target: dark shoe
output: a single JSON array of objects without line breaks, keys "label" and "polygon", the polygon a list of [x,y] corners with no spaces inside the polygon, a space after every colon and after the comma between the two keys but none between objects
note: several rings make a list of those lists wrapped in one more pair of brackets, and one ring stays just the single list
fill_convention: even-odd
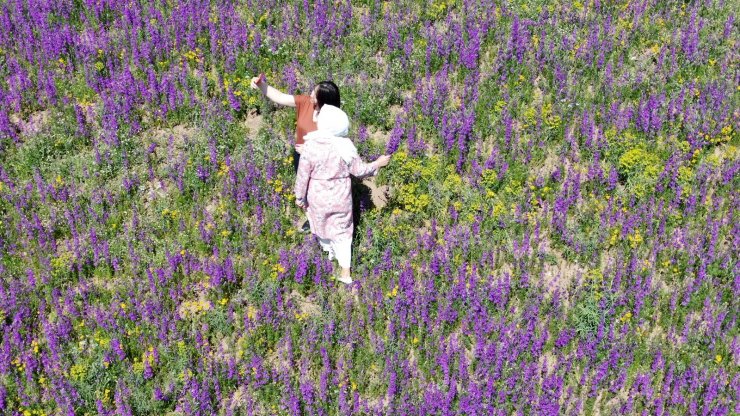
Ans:
[{"label": "dark shoe", "polygon": [[305,221],[301,227],[301,232],[306,233],[310,232],[310,226],[308,221]]}]

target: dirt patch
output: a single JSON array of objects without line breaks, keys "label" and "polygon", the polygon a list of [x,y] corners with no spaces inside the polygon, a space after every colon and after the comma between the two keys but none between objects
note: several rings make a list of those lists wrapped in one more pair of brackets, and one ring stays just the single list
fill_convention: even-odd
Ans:
[{"label": "dirt patch", "polygon": [[214,198],[206,205],[205,210],[209,215],[213,216],[216,212],[220,205],[220,200],[216,198]]},{"label": "dirt patch", "polygon": [[549,242],[548,238],[544,238],[538,249],[539,251],[555,256],[555,264],[545,263],[543,267],[542,280],[542,284],[551,295],[557,290],[563,297],[561,298],[567,308],[568,303],[566,295],[570,287],[576,279],[585,275],[587,269],[576,263],[565,260],[560,253],[549,248]]},{"label": "dirt patch", "polygon": [[162,148],[168,148],[172,146],[180,150],[185,149],[192,139],[200,133],[199,129],[195,127],[183,125],[178,125],[171,128],[155,128],[141,134],[141,136],[146,138],[151,142],[155,143]]},{"label": "dirt patch", "polygon": [[374,60],[379,67],[384,67],[385,62],[385,58],[382,52],[380,51],[378,51],[373,57]]},{"label": "dirt patch", "polygon": [[542,354],[539,358],[538,365],[541,369],[544,363],[546,366],[546,371],[547,371],[546,375],[550,375],[555,371],[555,367],[557,362],[557,359],[551,350]]},{"label": "dirt patch", "polygon": [[194,294],[194,299],[184,300],[181,302],[177,309],[179,315],[181,319],[187,319],[200,313],[213,309],[214,305],[209,301],[207,299],[207,295],[210,288],[210,285],[206,279],[193,284],[187,291]]},{"label": "dirt patch", "polygon": [[533,93],[533,104],[537,107],[541,107],[543,103],[543,92],[540,87],[540,85],[542,82],[542,78],[541,76],[537,76],[533,82],[534,86]]},{"label": "dirt patch", "polygon": [[255,112],[249,112],[246,117],[242,122],[243,127],[247,129],[248,133],[253,135],[258,133],[264,124],[262,115]]},{"label": "dirt patch", "polygon": [[379,129],[372,128],[374,129],[368,129],[368,139],[376,144],[381,144],[385,146],[388,142],[390,138],[390,132]]},{"label": "dirt patch", "polygon": [[555,170],[560,166],[560,161],[558,155],[553,151],[549,151],[544,161],[539,168],[536,169],[536,176],[541,177],[546,179],[550,177]]},{"label": "dirt patch", "polygon": [[81,109],[86,123],[94,125],[97,125],[99,110],[99,106],[96,104],[80,104]]},{"label": "dirt patch", "polygon": [[395,120],[397,115],[401,114],[404,110],[402,106],[398,105],[393,105],[389,107],[390,118],[391,120]]},{"label": "dirt patch", "polygon": [[165,197],[168,195],[169,187],[163,180],[159,179],[155,180],[146,182],[145,187],[145,191],[144,195],[145,201],[145,206],[149,206],[157,200]]},{"label": "dirt patch", "polygon": [[498,56],[498,48],[492,47],[484,52],[480,58],[481,78],[484,79],[494,76],[496,74],[495,70],[496,60]]},{"label": "dirt patch", "polygon": [[642,52],[632,56],[630,56],[630,61],[634,61],[639,71],[639,72],[648,73],[655,71],[655,61],[660,50],[658,48],[654,48],[650,47],[652,48],[647,48]]},{"label": "dirt patch", "polygon": [[18,114],[12,114],[9,118],[11,123],[17,127],[21,135],[26,136],[32,136],[37,134],[44,130],[48,126],[51,115],[51,110],[42,110],[34,113],[30,115],[27,121],[23,120]]},{"label": "dirt patch", "polygon": [[242,409],[246,407],[248,403],[248,399],[249,395],[244,385],[238,387],[230,397],[228,405],[228,409],[233,412],[238,409]]},{"label": "dirt patch", "polygon": [[601,410],[601,403],[603,396],[603,390],[600,390],[594,402],[593,409],[593,415],[598,416],[602,415]]},{"label": "dirt patch", "polygon": [[288,358],[287,350],[285,342],[280,341],[276,347],[276,349],[268,351],[265,360],[265,364],[266,368],[279,369],[288,370],[292,368],[292,365]]},{"label": "dirt patch", "polygon": [[294,290],[288,295],[287,299],[293,302],[297,308],[300,314],[304,315],[313,316],[321,316],[321,309],[319,305],[310,301],[310,300],[295,290]]},{"label": "dirt patch", "polygon": [[362,183],[368,188],[373,208],[380,209],[386,206],[388,202],[388,193],[389,187],[386,185],[378,185],[374,177],[365,179]]},{"label": "dirt patch", "polygon": [[659,344],[665,341],[665,333],[662,327],[658,324],[659,320],[659,315],[655,319],[656,324],[653,326],[652,330],[648,336],[648,343],[653,344]]},{"label": "dirt patch", "polygon": [[[625,385],[618,391],[616,396],[607,401],[604,407],[605,411],[609,414],[616,414],[621,404],[626,403],[629,398],[629,387]],[[598,408],[597,411],[601,411]]]}]

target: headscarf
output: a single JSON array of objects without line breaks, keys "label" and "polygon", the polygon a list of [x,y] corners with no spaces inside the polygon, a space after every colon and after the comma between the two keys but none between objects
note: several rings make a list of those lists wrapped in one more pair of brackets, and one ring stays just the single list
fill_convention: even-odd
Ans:
[{"label": "headscarf", "polygon": [[317,130],[306,134],[303,139],[308,140],[320,138],[327,139],[331,139],[331,143],[344,162],[349,164],[353,158],[358,156],[357,151],[351,140],[347,138],[350,124],[349,119],[345,112],[337,107],[326,104],[322,106],[317,118]]}]

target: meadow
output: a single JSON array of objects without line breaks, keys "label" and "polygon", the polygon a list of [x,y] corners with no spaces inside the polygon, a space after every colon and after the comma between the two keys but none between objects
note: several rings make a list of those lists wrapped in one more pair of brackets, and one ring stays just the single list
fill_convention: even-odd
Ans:
[{"label": "meadow", "polygon": [[[738,4],[732,1],[518,0],[304,0],[6,0],[0,3],[0,336],[0,413],[11,415],[729,415],[740,413],[740,105]],[[248,84],[258,72],[282,92],[307,94],[315,83],[328,78],[339,84],[353,139],[365,160],[392,152],[392,162],[373,180],[355,183],[357,222],[353,244],[353,287],[345,287],[331,278],[338,266],[323,255],[313,236],[296,231],[303,215],[294,202],[292,154],[296,112],[272,105]]]}]

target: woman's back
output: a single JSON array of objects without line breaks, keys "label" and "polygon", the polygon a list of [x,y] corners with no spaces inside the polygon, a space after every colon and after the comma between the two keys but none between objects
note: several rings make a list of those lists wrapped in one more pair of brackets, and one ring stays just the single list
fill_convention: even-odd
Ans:
[{"label": "woman's back", "polygon": [[322,180],[349,178],[350,173],[348,165],[337,150],[337,141],[344,140],[349,140],[342,138],[314,138],[306,142],[303,149],[302,158],[306,158],[306,162],[310,163],[311,169],[310,177],[313,179]]}]

